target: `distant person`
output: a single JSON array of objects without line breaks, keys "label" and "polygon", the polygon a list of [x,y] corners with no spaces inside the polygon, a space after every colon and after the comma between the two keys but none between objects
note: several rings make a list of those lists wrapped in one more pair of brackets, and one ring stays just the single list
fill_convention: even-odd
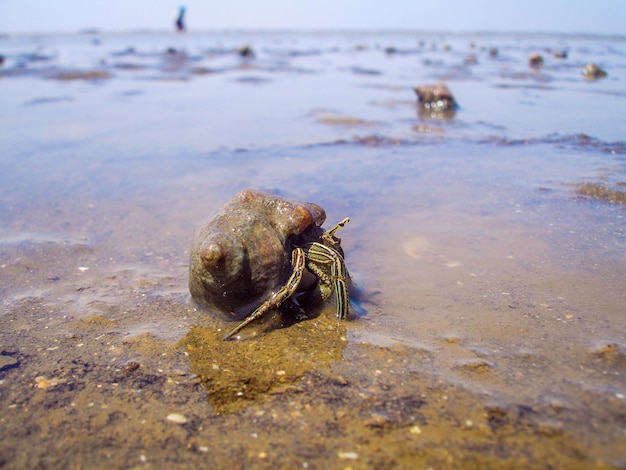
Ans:
[{"label": "distant person", "polygon": [[185,9],[184,5],[179,8],[179,13],[175,23],[178,31],[181,32],[185,31],[186,27],[184,21]]}]

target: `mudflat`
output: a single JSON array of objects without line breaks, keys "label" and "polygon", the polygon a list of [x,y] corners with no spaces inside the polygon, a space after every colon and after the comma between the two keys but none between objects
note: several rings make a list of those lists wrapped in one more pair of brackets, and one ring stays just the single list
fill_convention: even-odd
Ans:
[{"label": "mudflat", "polygon": [[[163,468],[194,466],[241,468],[624,468],[626,464],[626,260],[624,103],[626,41],[619,37],[422,33],[146,33],[0,37],[0,128],[0,403],[0,465],[9,468]],[[237,342],[220,340],[233,325],[194,303],[187,292],[189,251],[195,226],[245,187],[323,206],[331,223],[349,216],[352,222],[340,231],[347,266],[358,289],[349,321],[337,321],[332,303],[281,329],[275,316],[246,328]],[[413,87],[445,83],[457,106],[442,113],[420,108]],[[595,62],[608,74],[594,81],[583,78],[582,69]],[[541,66],[528,64],[532,53],[542,54]],[[245,45],[255,52],[252,56],[238,53]]]}]

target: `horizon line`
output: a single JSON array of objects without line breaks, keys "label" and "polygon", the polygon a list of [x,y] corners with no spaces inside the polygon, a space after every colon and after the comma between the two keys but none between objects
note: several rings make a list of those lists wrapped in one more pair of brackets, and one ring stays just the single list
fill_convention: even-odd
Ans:
[{"label": "horizon line", "polygon": [[578,37],[588,37],[626,40],[626,33],[603,33],[563,31],[528,30],[515,30],[511,31],[478,29],[474,30],[468,29],[442,30],[436,29],[391,28],[358,28],[354,27],[340,28],[333,27],[317,28],[262,27],[249,28],[239,27],[207,28],[194,29],[181,32],[176,31],[172,28],[158,28],[114,29],[106,29],[90,27],[73,30],[15,31],[0,31],[0,38],[8,36],[74,35],[104,35],[127,34],[163,34],[170,33],[174,35],[215,34],[250,33],[260,33],[264,34],[273,33],[327,34],[331,33],[352,34],[419,34],[430,35],[443,34],[457,36],[469,35],[502,36],[534,35],[541,36]]}]

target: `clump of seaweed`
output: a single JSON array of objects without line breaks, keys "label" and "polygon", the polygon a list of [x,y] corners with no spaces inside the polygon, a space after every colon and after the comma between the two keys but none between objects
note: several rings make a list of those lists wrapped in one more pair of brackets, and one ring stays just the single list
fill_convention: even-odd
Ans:
[{"label": "clump of seaweed", "polygon": [[578,185],[575,191],[577,195],[605,201],[614,204],[626,204],[626,182],[620,182],[615,185],[620,189],[608,187],[602,184],[586,182]]}]

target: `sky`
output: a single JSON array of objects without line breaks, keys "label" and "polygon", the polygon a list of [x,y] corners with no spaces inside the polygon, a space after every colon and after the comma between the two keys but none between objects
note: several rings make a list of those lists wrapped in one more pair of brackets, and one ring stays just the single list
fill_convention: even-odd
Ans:
[{"label": "sky", "polygon": [[343,0],[188,0],[184,1],[162,0],[0,0],[0,33],[15,33],[74,32],[86,29],[97,29],[102,31],[157,30],[171,29],[179,6],[186,5],[186,21],[189,31],[236,29],[323,29],[414,30],[471,32],[479,31],[512,32],[583,33],[591,34],[626,35],[626,0]]}]

